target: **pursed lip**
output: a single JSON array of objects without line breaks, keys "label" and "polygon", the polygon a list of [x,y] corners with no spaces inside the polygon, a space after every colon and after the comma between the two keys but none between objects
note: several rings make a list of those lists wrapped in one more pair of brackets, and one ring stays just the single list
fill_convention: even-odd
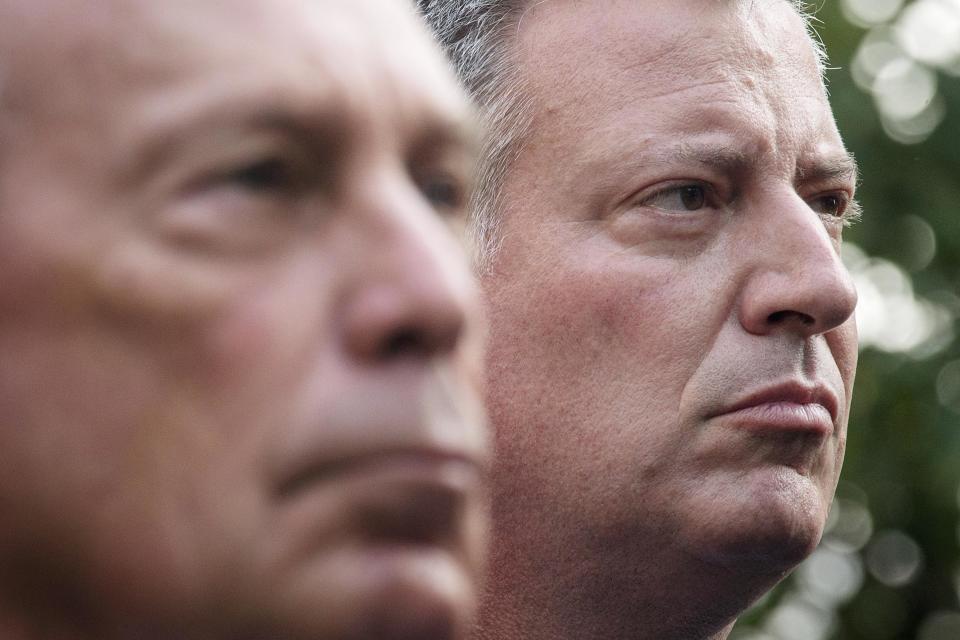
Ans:
[{"label": "pursed lip", "polygon": [[277,484],[277,494],[284,499],[291,498],[316,485],[323,485],[329,481],[356,478],[382,479],[387,482],[398,481],[414,481],[424,484],[444,485],[452,490],[465,492],[485,478],[486,466],[482,460],[467,453],[439,448],[406,446],[377,450],[315,461],[295,469]]},{"label": "pursed lip", "polygon": [[[438,548],[459,549],[464,545],[467,515],[484,503],[486,467],[483,459],[458,450],[420,444],[377,448],[319,457],[312,461],[302,460],[275,487],[277,503],[286,522],[300,522],[291,529],[297,533],[297,548],[312,549],[318,537],[315,531],[326,531],[332,524],[350,531],[366,545],[407,549]],[[339,505],[331,513],[329,505]]]},{"label": "pursed lip", "polygon": [[828,436],[833,433],[839,414],[839,398],[827,385],[805,383],[798,381],[789,381],[749,392],[710,416],[731,421],[736,425],[750,430],[761,431],[812,433]]}]

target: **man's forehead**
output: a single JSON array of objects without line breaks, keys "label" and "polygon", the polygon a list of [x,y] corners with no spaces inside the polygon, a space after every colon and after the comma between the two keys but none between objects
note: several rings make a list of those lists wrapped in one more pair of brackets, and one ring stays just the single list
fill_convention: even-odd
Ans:
[{"label": "man's forehead", "polygon": [[788,0],[610,0],[599,3],[580,3],[569,0],[547,0],[529,4],[518,20],[517,43],[522,59],[537,60],[545,49],[570,52],[601,61],[607,58],[624,66],[654,74],[676,74],[677,68],[670,66],[678,63],[705,64],[715,57],[740,66],[772,62],[783,57],[781,46],[785,38],[807,42],[810,56],[802,62],[815,61],[816,56],[803,19],[793,3]]},{"label": "man's forehead", "polygon": [[[607,12],[594,12],[592,4],[550,0],[558,14],[552,18],[546,13],[525,23],[522,45],[527,48],[518,52],[527,86],[537,106],[525,148],[548,147],[547,157],[561,153],[577,160],[568,164],[571,184],[601,177],[614,184],[630,183],[641,168],[705,165],[728,174],[753,175],[762,168],[795,181],[812,182],[815,176],[855,182],[855,165],[844,149],[827,102],[815,52],[802,19],[788,0],[757,0],[751,3],[720,0],[677,0],[667,5],[650,0],[604,2]],[[640,5],[664,9],[654,18],[637,9]],[[764,33],[745,33],[745,27],[764,27]]]},{"label": "man's forehead", "polygon": [[[318,104],[348,112],[376,104],[389,105],[405,120],[426,120],[428,125],[453,129],[462,126],[470,111],[446,68],[409,10],[395,0],[169,0],[160,4],[149,0],[102,0],[93,11],[80,13],[69,0],[32,3],[22,0],[0,7],[0,46],[12,53],[6,57],[21,86],[9,88],[16,98],[32,105],[24,110],[49,109],[52,102],[96,108],[96,100],[120,102],[141,92],[149,102],[157,93],[182,94],[186,99],[177,108],[189,105],[190,86],[201,87],[206,95],[192,96],[195,101],[210,103],[236,92],[238,99],[248,100],[259,91],[275,103],[285,99],[293,110],[308,110]],[[57,96],[53,89],[64,88],[71,96]]]},{"label": "man's forehead", "polygon": [[[740,2],[693,0],[678,0],[654,15],[646,15],[638,5],[660,6],[652,0],[640,3],[617,0],[603,3],[608,11],[596,11],[593,4],[550,0],[554,14],[545,9],[531,10],[520,36],[518,56],[525,87],[551,117],[546,119],[559,123],[565,114],[577,113],[584,102],[603,103],[608,111],[622,109],[635,114],[637,102],[675,101],[688,112],[698,111],[697,129],[708,115],[699,111],[712,109],[726,120],[743,106],[765,110],[780,109],[783,105],[765,105],[771,91],[790,94],[790,100],[811,100],[827,104],[816,52],[807,34],[804,22],[786,0],[758,0],[746,16]],[[730,104],[731,109],[724,109],[724,85],[727,97],[736,97],[740,106]],[[821,124],[832,129],[832,120]],[[603,124],[591,122],[593,130]]]}]

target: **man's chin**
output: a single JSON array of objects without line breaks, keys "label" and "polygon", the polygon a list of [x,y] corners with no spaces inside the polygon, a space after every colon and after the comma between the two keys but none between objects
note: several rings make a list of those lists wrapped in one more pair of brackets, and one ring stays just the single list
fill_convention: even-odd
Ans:
[{"label": "man's chin", "polygon": [[344,640],[450,640],[461,637],[473,619],[475,595],[472,571],[446,549],[428,545],[375,545],[367,547],[360,544],[329,562],[304,568],[292,588],[281,594],[276,592],[271,615],[280,623],[266,636],[304,640],[320,637]]},{"label": "man's chin", "polygon": [[696,526],[691,528],[690,551],[711,564],[750,573],[781,575],[793,568],[813,552],[821,537],[828,507],[820,488],[814,480],[786,466],[771,466],[738,475],[735,482],[725,479],[718,482],[727,486],[716,487],[698,508]]},{"label": "man's chin", "polygon": [[383,571],[380,583],[369,584],[372,597],[367,617],[367,626],[358,638],[382,638],[386,640],[450,640],[461,637],[473,616],[476,596],[472,572],[455,556],[446,550],[428,546],[417,548],[399,546],[393,549],[377,551],[376,555],[384,554],[371,564]]}]

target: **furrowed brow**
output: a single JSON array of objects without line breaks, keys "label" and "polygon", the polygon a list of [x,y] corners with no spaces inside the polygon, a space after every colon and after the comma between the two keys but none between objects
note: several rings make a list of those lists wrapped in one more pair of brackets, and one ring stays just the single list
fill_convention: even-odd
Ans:
[{"label": "furrowed brow", "polygon": [[472,118],[464,118],[442,117],[438,116],[421,125],[414,136],[415,148],[421,149],[431,147],[459,150],[472,156],[479,152],[480,131]]},{"label": "furrowed brow", "polygon": [[857,163],[851,152],[838,156],[818,159],[807,166],[801,165],[797,171],[798,181],[807,182],[818,182],[839,181],[848,182],[856,186],[859,180],[859,172]]},{"label": "furrowed brow", "polygon": [[743,150],[727,145],[692,143],[682,143],[672,154],[682,161],[706,165],[720,170],[726,173],[740,172],[753,164],[753,160]]},{"label": "furrowed brow", "polygon": [[308,111],[300,104],[258,96],[250,99],[235,99],[211,100],[206,104],[191,104],[187,108],[150,119],[130,145],[137,150],[136,158],[125,168],[126,179],[135,179],[148,175],[177,155],[184,147],[199,143],[208,146],[222,139],[226,144],[235,142],[238,136],[248,135],[252,132],[271,132],[332,153],[336,152],[357,126],[348,110],[342,109],[336,103],[320,104]]}]

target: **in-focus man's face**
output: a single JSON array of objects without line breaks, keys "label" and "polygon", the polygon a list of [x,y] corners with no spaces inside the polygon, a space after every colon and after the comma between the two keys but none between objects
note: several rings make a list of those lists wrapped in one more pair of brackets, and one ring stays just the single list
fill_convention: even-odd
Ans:
[{"label": "in-focus man's face", "polygon": [[[491,303],[490,408],[497,435],[495,518],[504,538],[549,539],[560,548],[595,546],[595,562],[652,549],[669,549],[728,565],[750,557],[789,567],[812,548],[821,532],[841,465],[856,358],[855,291],[839,257],[844,212],[854,192],[854,170],[837,132],[802,21],[786,2],[644,2],[613,0],[605,3],[539,2],[521,21],[516,57],[532,100],[533,126],[506,181],[502,248],[483,284]],[[503,545],[497,553],[506,558],[520,546]]]},{"label": "in-focus man's face", "polygon": [[[150,620],[159,631],[184,625],[199,636],[363,638],[444,638],[469,616],[483,536],[482,470],[486,445],[477,393],[476,293],[454,234],[470,172],[466,106],[433,47],[400,4],[385,0],[248,0],[221,2],[113,0],[76,9],[70,2],[9,2],[0,21],[4,75],[0,129],[0,504],[6,523],[0,536],[1,583],[29,575],[16,595],[31,607],[81,615],[101,606],[122,620],[100,620],[105,637],[135,620]],[[52,585],[68,602],[47,602]]]}]

